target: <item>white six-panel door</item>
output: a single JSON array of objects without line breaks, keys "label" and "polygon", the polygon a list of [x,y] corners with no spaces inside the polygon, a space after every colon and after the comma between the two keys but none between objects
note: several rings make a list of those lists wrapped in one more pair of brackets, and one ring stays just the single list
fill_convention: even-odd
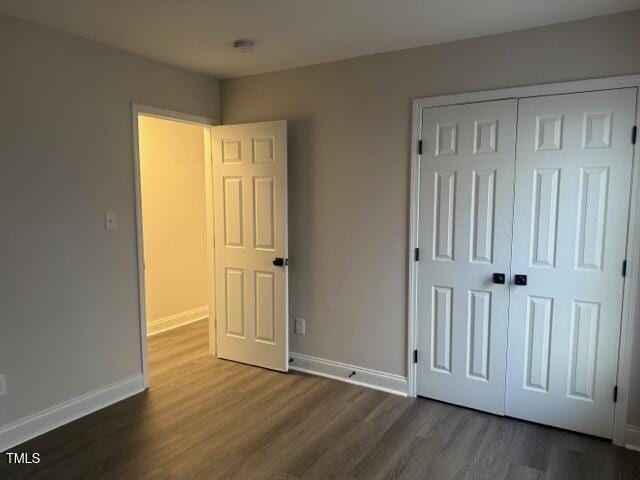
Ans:
[{"label": "white six-panel door", "polygon": [[[288,364],[287,294],[286,181],[286,121],[212,127],[215,234],[216,344],[219,357],[278,370],[286,371]],[[282,259],[283,265],[274,265],[274,259]]]},{"label": "white six-panel door", "polygon": [[417,394],[496,413],[504,413],[505,370],[508,316],[508,285],[493,283],[493,273],[508,274],[510,265],[515,145],[516,100],[491,102],[424,109],[422,129],[423,152],[420,165],[420,197],[418,285],[418,341]]},{"label": "white six-panel door", "polygon": [[635,115],[636,88],[522,99],[519,103],[512,275],[527,275],[527,285],[512,284],[509,334],[507,415],[606,437],[612,437],[614,407],[613,390],[616,383],[623,287],[622,264],[625,257],[632,156],[631,133]]}]

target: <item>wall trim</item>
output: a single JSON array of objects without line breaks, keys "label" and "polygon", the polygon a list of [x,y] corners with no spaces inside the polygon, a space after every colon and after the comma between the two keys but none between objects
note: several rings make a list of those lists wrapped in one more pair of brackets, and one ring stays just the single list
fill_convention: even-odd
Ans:
[{"label": "wall trim", "polygon": [[142,374],[137,374],[71,399],[41,411],[0,427],[0,452],[7,450],[54,429],[141,392],[145,390]]},{"label": "wall trim", "polygon": [[[408,256],[408,305],[406,362],[408,375],[408,394],[415,397],[417,393],[417,371],[410,354],[417,346],[417,274],[419,266],[413,259],[414,248],[418,247],[419,201],[420,155],[416,146],[421,137],[422,123],[422,109],[431,107],[480,102],[513,98],[517,99],[522,98],[624,88],[640,88],[640,74],[546,84],[413,99],[411,118],[412,116],[410,207],[409,216],[410,232]],[[618,401],[615,407],[613,430],[613,444],[624,446],[629,405],[629,390],[631,382],[631,368],[634,331],[637,321],[634,317],[639,300],[637,293],[640,286],[640,215],[640,148],[635,145],[632,172],[629,224],[627,236],[627,275],[624,285],[624,294],[618,363]],[[640,126],[640,109],[636,103],[636,124]]]},{"label": "wall trim", "polygon": [[209,318],[208,322],[209,350],[210,355],[217,357],[216,333],[217,329],[215,318],[216,307],[215,296],[215,258],[214,245],[215,229],[213,199],[213,181],[212,128],[203,130],[205,162],[205,191],[206,213],[206,227],[207,247],[206,252],[208,284],[208,302]]},{"label": "wall trim", "polygon": [[625,447],[630,450],[639,451],[640,453],[640,426],[637,426],[628,424],[626,427],[625,436]]},{"label": "wall trim", "polygon": [[478,91],[457,94],[418,98],[413,99],[413,107],[423,108],[481,102],[514,98],[513,99],[541,96],[587,92],[603,90],[626,88],[634,88],[640,86],[640,74],[595,78],[583,80],[560,82],[490,90]]},{"label": "wall trim", "polygon": [[150,321],[147,326],[147,337],[151,336],[179,327],[201,320],[209,317],[209,308],[207,304],[203,306],[199,307],[172,315]]},{"label": "wall trim", "polygon": [[[292,352],[289,355],[290,359],[289,368],[291,370],[307,373],[366,387],[402,396],[407,396],[407,378],[402,376],[374,370],[366,368],[325,359]],[[356,375],[350,378],[349,375],[356,371]]]}]

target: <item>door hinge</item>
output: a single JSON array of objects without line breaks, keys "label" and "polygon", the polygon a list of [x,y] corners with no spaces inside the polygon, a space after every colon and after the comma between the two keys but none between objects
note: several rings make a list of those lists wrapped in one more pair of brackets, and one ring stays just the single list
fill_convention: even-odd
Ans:
[{"label": "door hinge", "polygon": [[413,351],[413,359],[414,363],[418,363],[418,351],[417,349]]},{"label": "door hinge", "polygon": [[422,155],[422,149],[423,141],[421,140],[418,141],[418,146],[417,150],[419,155]]},{"label": "door hinge", "polygon": [[637,133],[638,127],[636,126],[635,125],[632,129],[632,134],[631,136],[632,144],[636,144],[637,138]]},{"label": "door hinge", "polygon": [[414,251],[414,259],[417,263],[419,260],[419,256],[420,258],[419,252],[419,248],[415,248]]},{"label": "door hinge", "polygon": [[613,390],[613,402],[617,402],[618,396],[618,386],[616,385]]},{"label": "door hinge", "polygon": [[627,267],[627,261],[625,258],[622,263],[622,276],[625,277],[626,277]]}]

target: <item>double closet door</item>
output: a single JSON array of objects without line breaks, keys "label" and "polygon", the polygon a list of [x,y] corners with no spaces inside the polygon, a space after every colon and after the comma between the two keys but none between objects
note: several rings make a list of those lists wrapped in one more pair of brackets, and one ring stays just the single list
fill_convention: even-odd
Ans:
[{"label": "double closet door", "polygon": [[423,109],[422,125],[423,152],[420,163],[419,245],[421,253],[417,271],[418,342],[417,391],[419,395],[502,415],[506,415],[610,438],[612,434],[623,289],[622,265],[625,257],[633,148],[631,134],[635,116],[636,88],[484,102]]}]

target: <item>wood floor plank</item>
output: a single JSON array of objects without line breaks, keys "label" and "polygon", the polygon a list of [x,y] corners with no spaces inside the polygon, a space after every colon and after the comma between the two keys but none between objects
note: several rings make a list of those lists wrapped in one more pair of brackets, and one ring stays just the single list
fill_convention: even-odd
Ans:
[{"label": "wood floor plank", "polygon": [[207,321],[201,321],[149,338],[150,386],[149,390],[23,444],[12,451],[41,453],[42,463],[35,465],[8,465],[5,456],[0,464],[1,480],[47,479],[192,480],[238,479],[321,480],[421,479],[438,480],[640,480],[640,454],[614,447],[609,441],[517,420],[482,413],[426,399],[405,398],[328,379],[293,372],[285,374],[213,358],[208,353]]},{"label": "wood floor plank", "polygon": [[352,476],[362,479],[375,478],[384,478],[390,471],[395,470],[398,463],[403,463],[415,436],[420,436],[424,438],[434,438],[443,443],[441,432],[448,430],[444,425],[449,425],[457,419],[464,411],[440,402],[426,402],[421,399],[410,399],[411,405],[384,433],[376,442],[367,454],[354,466]]},{"label": "wood floor plank", "polygon": [[494,417],[494,420],[486,434],[480,443],[478,452],[466,476],[466,480],[485,480],[504,479],[509,477],[509,472],[513,469],[515,464],[511,463],[512,453],[513,423],[510,419]]},{"label": "wood floor plank", "polygon": [[587,472],[585,458],[585,454],[583,453],[556,446],[552,446],[551,452],[545,476],[545,480],[581,480],[587,478]]},{"label": "wood floor plank", "polygon": [[516,464],[510,464],[509,468],[503,480],[545,480],[545,476],[544,472],[528,467]]}]

